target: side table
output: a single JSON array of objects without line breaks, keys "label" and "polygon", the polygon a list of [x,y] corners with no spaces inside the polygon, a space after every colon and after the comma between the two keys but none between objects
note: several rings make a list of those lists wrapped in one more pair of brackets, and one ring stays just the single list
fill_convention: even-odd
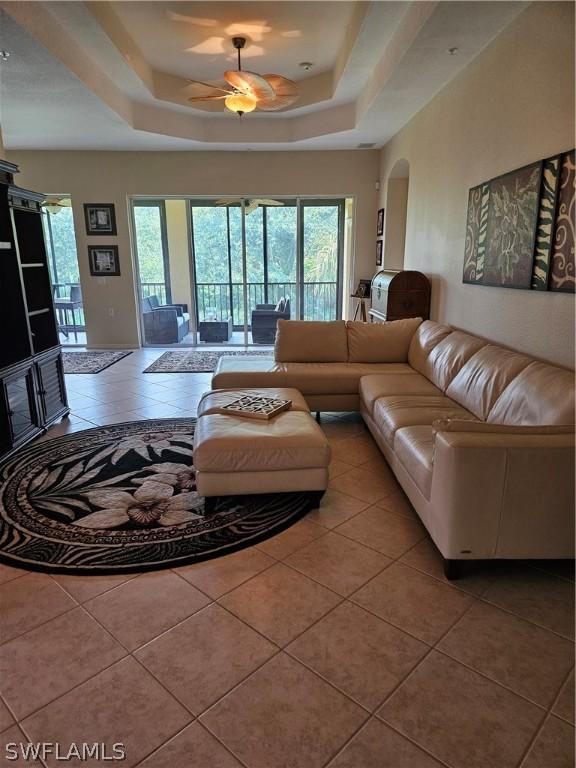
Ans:
[{"label": "side table", "polygon": [[200,321],[198,327],[200,342],[219,343],[230,341],[233,331],[233,325],[232,316],[225,320],[208,320]]}]

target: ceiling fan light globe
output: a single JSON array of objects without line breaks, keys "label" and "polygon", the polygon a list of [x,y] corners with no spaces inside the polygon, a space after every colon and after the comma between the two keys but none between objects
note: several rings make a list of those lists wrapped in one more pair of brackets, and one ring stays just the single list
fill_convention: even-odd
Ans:
[{"label": "ceiling fan light globe", "polygon": [[257,103],[256,98],[250,95],[241,93],[228,95],[225,100],[225,105],[228,110],[237,113],[248,113],[255,110]]}]

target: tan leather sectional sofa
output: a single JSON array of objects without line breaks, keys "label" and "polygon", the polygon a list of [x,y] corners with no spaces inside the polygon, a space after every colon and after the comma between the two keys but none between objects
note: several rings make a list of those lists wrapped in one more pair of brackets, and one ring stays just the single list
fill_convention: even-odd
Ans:
[{"label": "tan leather sectional sofa", "polygon": [[453,561],[495,558],[566,558],[574,556],[574,373],[498,346],[480,338],[431,321],[416,319],[377,324],[279,321],[274,359],[259,357],[222,358],[212,380],[213,389],[236,387],[295,387],[301,391],[312,411],[360,410],[366,424],[451,570]]}]

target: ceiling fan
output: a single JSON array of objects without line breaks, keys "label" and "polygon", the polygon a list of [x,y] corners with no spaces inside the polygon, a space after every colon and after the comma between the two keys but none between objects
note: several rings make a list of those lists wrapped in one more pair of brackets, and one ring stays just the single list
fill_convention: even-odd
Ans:
[{"label": "ceiling fan", "polygon": [[237,51],[238,59],[238,69],[225,71],[223,77],[231,88],[226,88],[195,80],[187,80],[192,84],[204,86],[219,92],[188,98],[189,103],[217,100],[223,100],[227,109],[241,116],[256,109],[264,111],[276,111],[294,102],[298,95],[298,88],[294,82],[277,74],[270,74],[260,75],[250,71],[242,70],[241,63],[241,50],[246,46],[246,37],[233,37],[232,42]]},{"label": "ceiling fan", "polygon": [[[255,211],[260,206],[278,207],[285,204],[279,200],[260,198],[246,199],[244,209],[246,215],[247,215]],[[236,205],[239,203],[238,198],[219,199],[215,203],[216,207]]]},{"label": "ceiling fan", "polygon": [[55,215],[59,213],[63,208],[68,208],[72,206],[72,202],[70,198],[62,197],[64,198],[55,197],[50,198],[46,198],[42,204],[42,207],[49,213]]}]

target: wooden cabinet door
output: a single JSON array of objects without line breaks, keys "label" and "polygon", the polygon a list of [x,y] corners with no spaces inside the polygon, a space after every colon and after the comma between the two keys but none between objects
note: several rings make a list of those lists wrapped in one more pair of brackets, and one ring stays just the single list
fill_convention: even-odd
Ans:
[{"label": "wooden cabinet door", "polygon": [[44,356],[36,362],[39,400],[44,424],[48,424],[68,412],[61,354],[59,350],[51,354]]},{"label": "wooden cabinet door", "polygon": [[33,364],[22,368],[5,376],[2,380],[2,404],[0,410],[4,411],[4,416],[8,429],[2,440],[2,449],[10,449],[23,443],[41,431],[41,417],[37,410]]}]

